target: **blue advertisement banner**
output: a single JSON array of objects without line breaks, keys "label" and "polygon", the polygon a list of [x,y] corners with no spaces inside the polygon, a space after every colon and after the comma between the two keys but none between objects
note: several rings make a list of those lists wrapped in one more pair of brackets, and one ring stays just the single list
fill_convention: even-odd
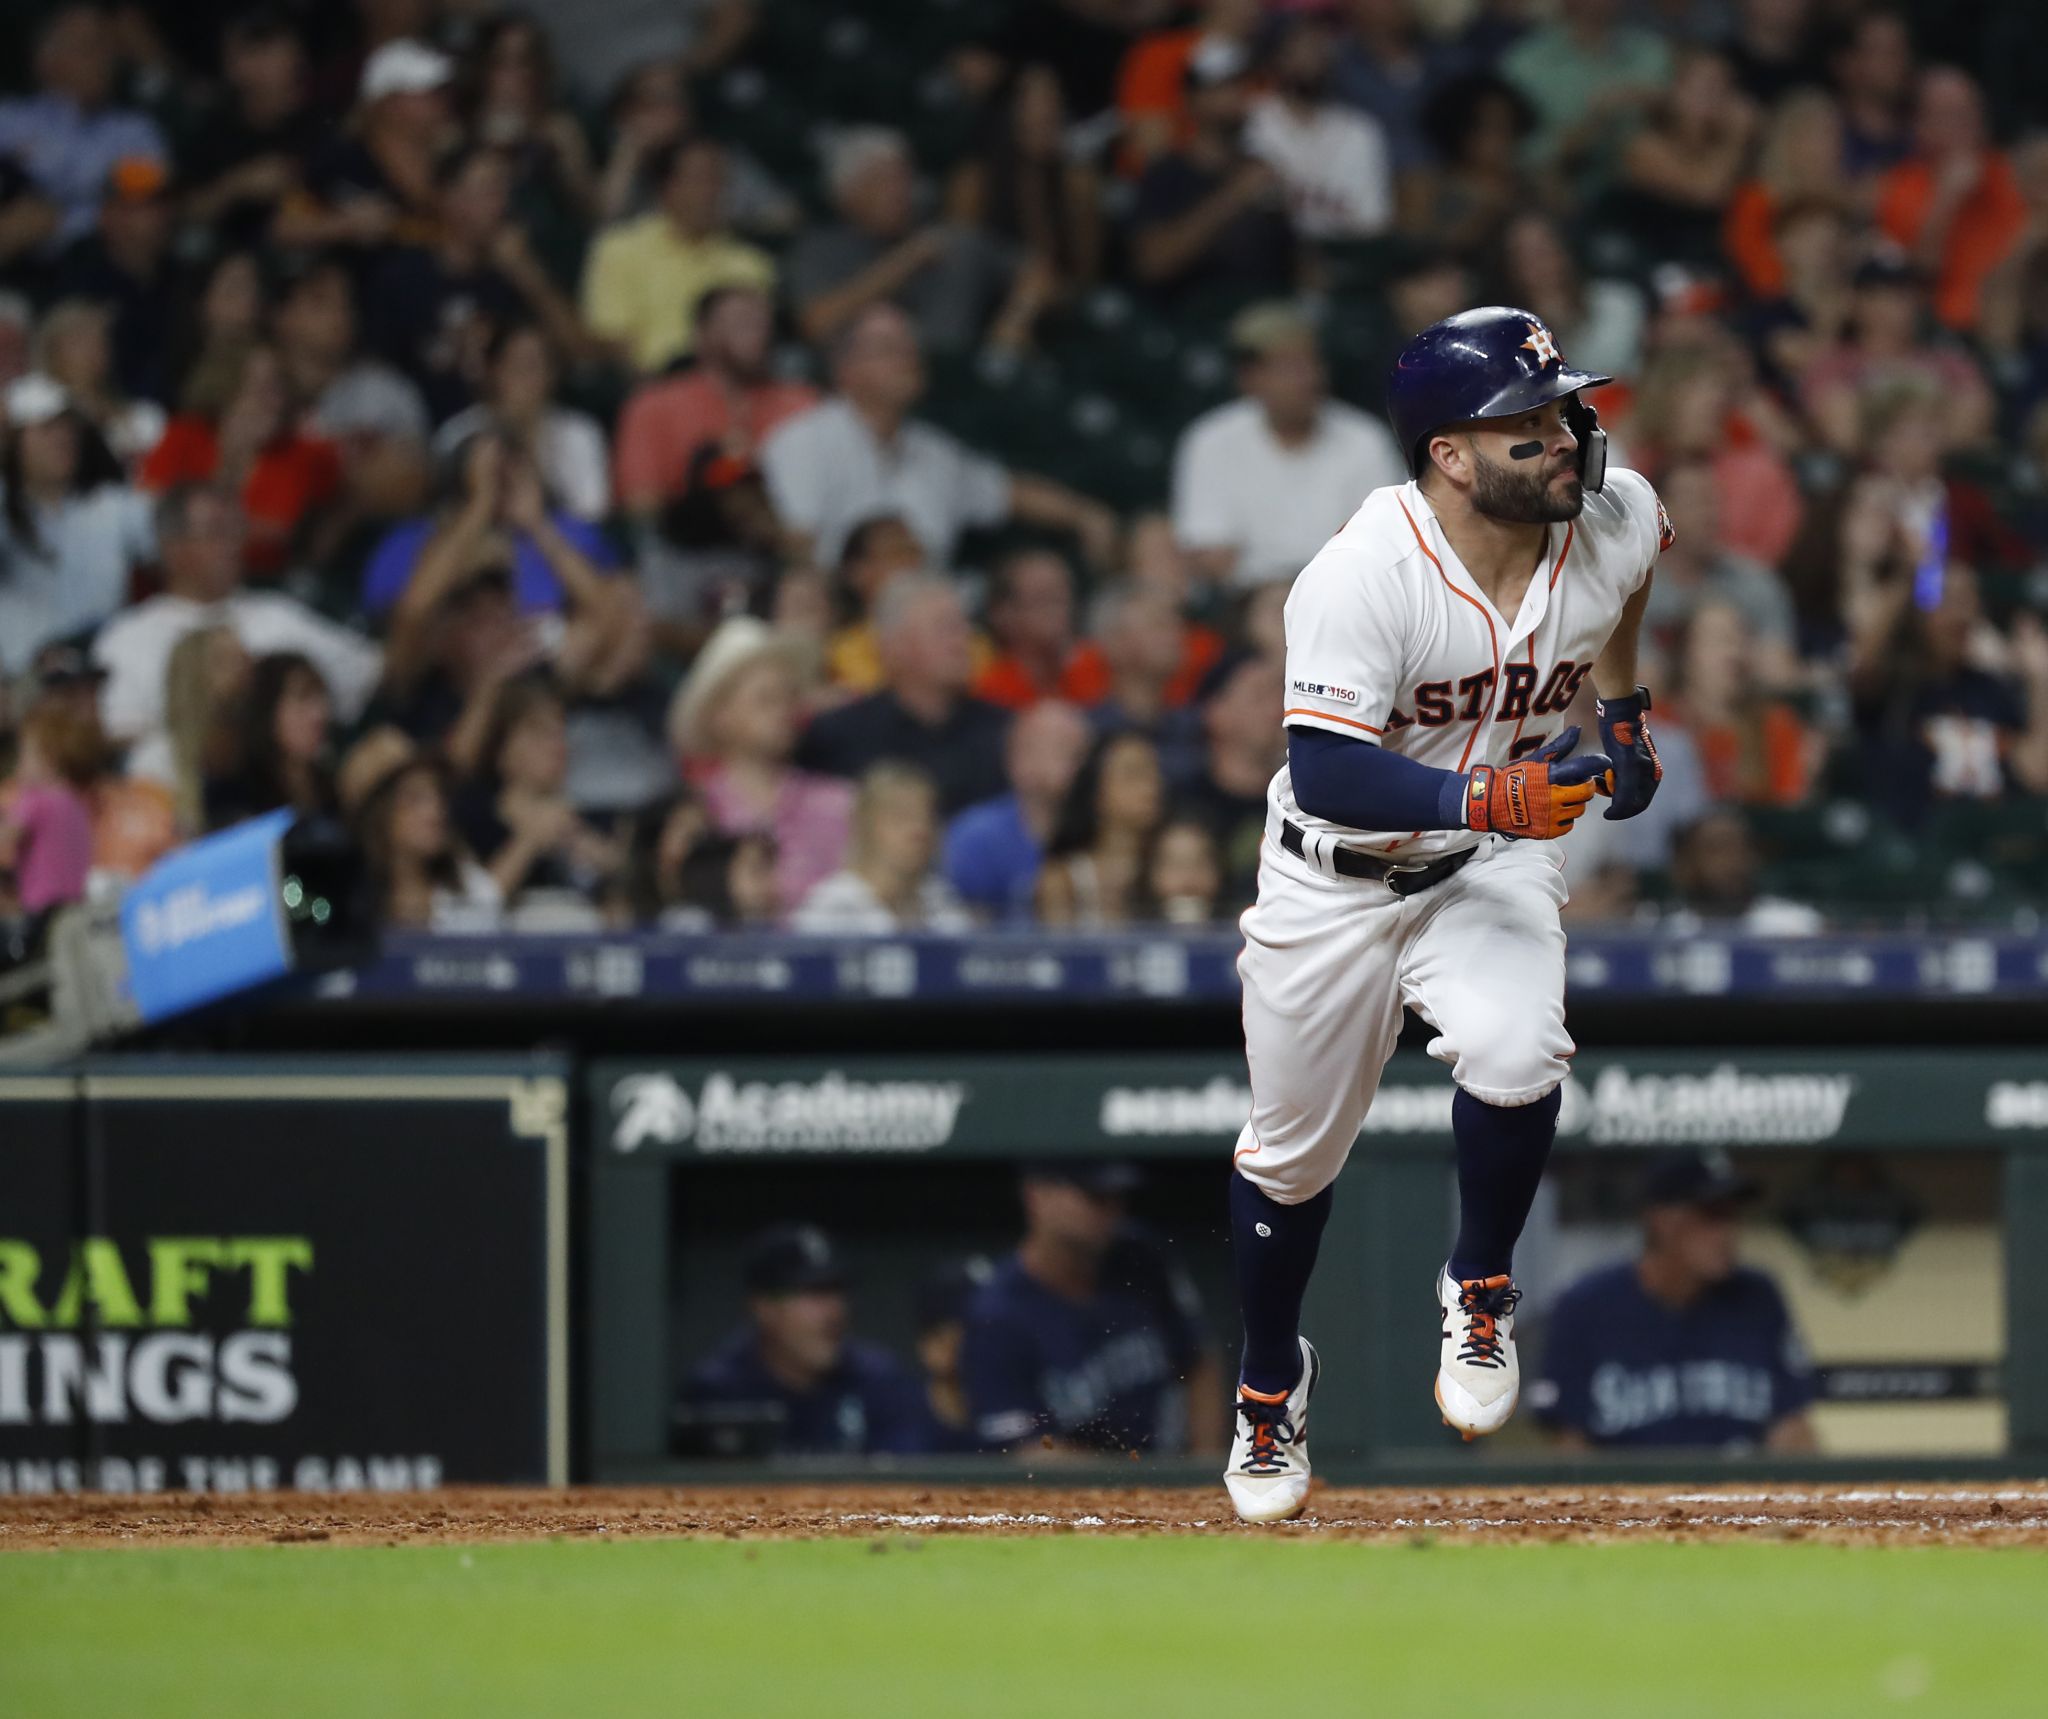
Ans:
[{"label": "blue advertisement banner", "polygon": [[156,1021],[277,978],[290,970],[292,959],[280,895],[277,851],[295,815],[288,808],[234,827],[168,855],[132,887],[121,904],[121,926],[132,997],[144,1022]]}]

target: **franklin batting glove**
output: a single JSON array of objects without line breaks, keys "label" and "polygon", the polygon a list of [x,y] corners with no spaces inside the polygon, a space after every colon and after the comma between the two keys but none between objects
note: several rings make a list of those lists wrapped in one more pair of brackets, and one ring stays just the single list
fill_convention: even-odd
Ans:
[{"label": "franklin batting glove", "polygon": [[1466,822],[1470,829],[1529,839],[1560,838],[1583,813],[1594,795],[1596,780],[1613,772],[1612,761],[1600,753],[1569,757],[1581,734],[1573,725],[1526,759],[1503,767],[1479,766],[1469,773],[1465,796]]},{"label": "franklin batting glove", "polygon": [[1613,768],[1598,788],[1613,801],[1603,816],[1610,821],[1635,817],[1648,807],[1661,781],[1661,766],[1647,722],[1652,700],[1647,688],[1639,685],[1631,697],[1595,701],[1602,742],[1613,761]]}]

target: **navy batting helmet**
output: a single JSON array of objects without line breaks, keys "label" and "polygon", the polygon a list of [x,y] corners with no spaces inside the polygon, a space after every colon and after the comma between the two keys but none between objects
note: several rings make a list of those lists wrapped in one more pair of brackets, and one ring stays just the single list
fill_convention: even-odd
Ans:
[{"label": "navy batting helmet", "polygon": [[1447,426],[1525,412],[1557,400],[1566,400],[1566,420],[1579,442],[1579,465],[1585,489],[1597,493],[1605,479],[1606,439],[1593,409],[1578,396],[1580,391],[1612,380],[1567,365],[1548,326],[1533,312],[1505,305],[1472,309],[1432,325],[1416,336],[1400,354],[1389,378],[1388,405],[1395,432],[1416,476],[1428,467],[1427,439]]}]

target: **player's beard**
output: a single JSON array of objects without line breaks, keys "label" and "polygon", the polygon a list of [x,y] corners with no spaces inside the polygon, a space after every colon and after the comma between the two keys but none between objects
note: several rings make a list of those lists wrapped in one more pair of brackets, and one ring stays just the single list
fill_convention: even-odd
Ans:
[{"label": "player's beard", "polygon": [[1570,482],[1561,490],[1555,487],[1560,472],[1547,468],[1525,473],[1496,464],[1474,449],[1475,477],[1471,506],[1481,514],[1509,524],[1552,524],[1576,519],[1584,507],[1583,483],[1575,470],[1570,472]]}]

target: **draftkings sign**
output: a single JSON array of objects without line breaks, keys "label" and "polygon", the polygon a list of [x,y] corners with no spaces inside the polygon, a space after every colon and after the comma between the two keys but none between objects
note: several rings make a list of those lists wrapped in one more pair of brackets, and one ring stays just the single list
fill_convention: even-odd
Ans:
[{"label": "draftkings sign", "polygon": [[550,1207],[564,1184],[561,1129],[521,1134],[509,1095],[533,1082],[419,1078],[87,1077],[69,1102],[13,1101],[1,1081],[0,1312],[0,1492],[414,1488],[469,1481],[543,1481],[562,1476],[562,1260],[550,1257]]}]

